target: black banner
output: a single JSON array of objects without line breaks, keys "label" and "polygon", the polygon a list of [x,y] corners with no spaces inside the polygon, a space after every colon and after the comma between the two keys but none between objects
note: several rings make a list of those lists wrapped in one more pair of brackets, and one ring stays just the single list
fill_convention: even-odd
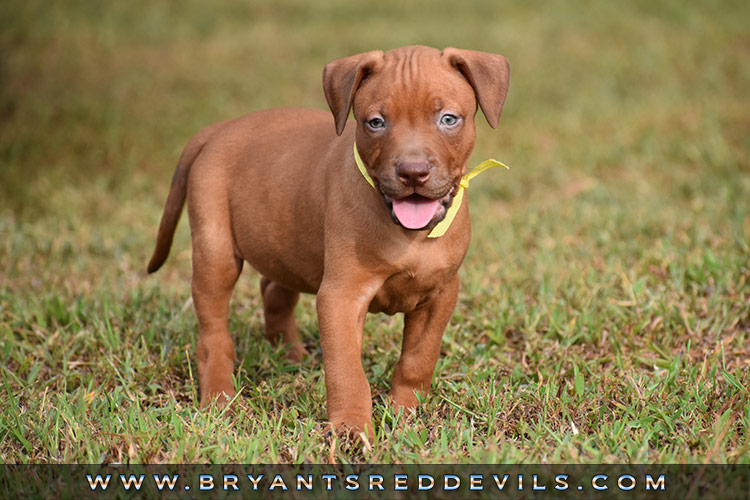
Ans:
[{"label": "black banner", "polygon": [[520,499],[603,499],[607,498],[648,499],[750,499],[750,465],[657,465],[354,465],[350,466],[306,465],[0,465],[0,498],[28,499],[33,498],[94,498],[98,499],[141,498],[219,498],[236,499],[259,498],[288,499],[408,498],[441,499],[493,498]]}]

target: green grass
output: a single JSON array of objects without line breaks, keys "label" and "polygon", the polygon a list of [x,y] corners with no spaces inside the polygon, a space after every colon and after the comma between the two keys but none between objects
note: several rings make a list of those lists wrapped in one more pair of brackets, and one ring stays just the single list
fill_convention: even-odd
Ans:
[{"label": "green grass", "polygon": [[[34,2],[7,1],[0,6],[0,421],[0,462],[83,462],[694,462],[750,463],[750,74],[747,2],[543,2],[382,2],[363,4],[345,1],[219,2]],[[197,409],[196,322],[190,301],[190,234],[183,220],[168,264],[154,276],[144,274],[174,165],[189,136],[207,124],[258,109],[287,105],[325,108],[319,73],[329,60],[367,50],[419,43],[501,52],[512,61],[511,91],[498,132],[490,129],[481,118],[473,163],[492,156],[512,166],[510,171],[491,171],[471,184],[473,244],[461,272],[462,287],[430,393],[416,416],[402,415],[378,399],[375,406],[376,440],[369,445],[324,437],[325,395],[313,296],[301,300],[297,320],[313,357],[302,366],[293,366],[263,340],[257,276],[248,271],[237,286],[230,323],[241,360],[236,371],[240,405],[236,414]],[[401,317],[371,316],[367,320],[363,363],[376,395],[386,395],[400,343]]]}]

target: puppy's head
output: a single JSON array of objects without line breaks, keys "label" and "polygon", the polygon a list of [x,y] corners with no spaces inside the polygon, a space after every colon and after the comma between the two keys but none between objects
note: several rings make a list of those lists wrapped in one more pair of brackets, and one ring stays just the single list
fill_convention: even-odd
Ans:
[{"label": "puppy's head", "polygon": [[323,73],[324,90],[339,136],[343,132],[350,109],[355,113],[357,148],[376,187],[381,193],[394,221],[408,229],[430,229],[443,219],[452,202],[475,142],[474,118],[478,104],[492,128],[497,126],[509,87],[509,64],[501,55],[448,48],[442,51],[426,47],[406,47],[387,52],[375,51],[333,61],[326,66]]}]

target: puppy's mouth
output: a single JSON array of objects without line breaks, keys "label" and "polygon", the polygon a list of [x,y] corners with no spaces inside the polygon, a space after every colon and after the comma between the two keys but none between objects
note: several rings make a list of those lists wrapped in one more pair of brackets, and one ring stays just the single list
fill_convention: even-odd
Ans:
[{"label": "puppy's mouth", "polygon": [[456,186],[452,186],[448,193],[441,197],[434,199],[419,194],[415,192],[405,197],[395,199],[383,193],[384,199],[386,203],[390,208],[391,216],[394,222],[409,230],[416,230],[429,229],[441,221],[445,216],[452,202]]}]

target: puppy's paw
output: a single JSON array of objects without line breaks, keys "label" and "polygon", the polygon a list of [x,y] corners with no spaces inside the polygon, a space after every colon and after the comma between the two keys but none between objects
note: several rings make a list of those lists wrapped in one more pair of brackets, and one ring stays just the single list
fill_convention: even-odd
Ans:
[{"label": "puppy's paw", "polygon": [[289,345],[286,354],[287,359],[295,363],[302,363],[305,358],[310,354],[301,342],[296,342],[293,344]]},{"label": "puppy's paw", "polygon": [[346,418],[341,417],[333,419],[326,425],[324,432],[327,437],[333,436],[346,437],[353,439],[359,438],[368,443],[374,439],[374,428],[370,417],[356,416],[350,416]]},{"label": "puppy's paw", "polygon": [[213,406],[220,408],[224,408],[235,399],[236,391],[232,390],[228,391],[206,391],[206,393],[201,396],[200,408],[204,409]]},{"label": "puppy's paw", "polygon": [[421,393],[418,394],[414,387],[406,386],[395,386],[394,384],[389,394],[391,402],[395,407],[404,407],[404,409],[414,412],[418,406],[420,399],[424,399]]}]

